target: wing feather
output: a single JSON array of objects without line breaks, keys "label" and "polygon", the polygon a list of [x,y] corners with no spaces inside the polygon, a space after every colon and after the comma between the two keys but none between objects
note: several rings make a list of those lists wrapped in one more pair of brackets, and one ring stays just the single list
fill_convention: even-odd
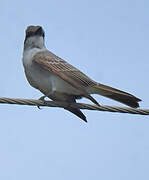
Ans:
[{"label": "wing feather", "polygon": [[79,90],[86,91],[86,88],[89,87],[96,85],[96,83],[83,73],[76,68],[71,65],[62,59],[55,55],[49,51],[44,51],[37,53],[33,58],[33,62],[34,62],[40,65],[45,69],[51,72],[52,72],[70,84],[74,87],[77,88],[79,88]]}]

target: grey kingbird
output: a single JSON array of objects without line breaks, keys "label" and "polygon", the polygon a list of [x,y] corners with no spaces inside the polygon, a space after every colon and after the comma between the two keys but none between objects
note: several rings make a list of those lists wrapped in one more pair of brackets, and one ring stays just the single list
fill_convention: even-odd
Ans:
[{"label": "grey kingbird", "polygon": [[[109,86],[98,83],[91,79],[86,75],[73,66],[54,54],[50,50],[46,49],[44,41],[45,35],[43,28],[40,26],[28,26],[26,32],[26,36],[24,42],[23,61],[26,77],[30,85],[42,92],[46,96],[53,100],[59,101],[63,101],[71,103],[75,103],[77,99],[84,97],[89,99],[96,105],[100,106],[98,102],[90,94],[98,94],[112,99],[127,105],[134,108],[140,107],[139,106],[138,102],[142,100],[126,92],[113,88]],[[66,109],[79,117],[83,120],[87,122],[85,115],[77,108],[67,107]],[[40,98],[43,99],[45,98]]]}]

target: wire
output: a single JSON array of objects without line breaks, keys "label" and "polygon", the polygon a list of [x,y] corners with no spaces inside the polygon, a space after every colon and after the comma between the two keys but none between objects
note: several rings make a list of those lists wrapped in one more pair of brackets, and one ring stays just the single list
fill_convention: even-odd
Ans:
[{"label": "wire", "polygon": [[88,104],[82,103],[71,103],[55,101],[45,101],[32,99],[28,99],[12,98],[0,97],[0,103],[11,104],[26,105],[37,106],[56,107],[65,108],[70,107],[82,109],[93,110],[103,111],[114,112],[125,113],[134,114],[145,115],[149,115],[149,109],[143,109],[137,108],[139,109],[125,107],[111,106],[100,106]]}]

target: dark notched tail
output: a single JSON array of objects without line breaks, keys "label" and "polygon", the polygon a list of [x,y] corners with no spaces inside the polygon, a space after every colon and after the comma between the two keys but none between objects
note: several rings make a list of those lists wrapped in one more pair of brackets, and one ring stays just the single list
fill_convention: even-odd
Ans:
[{"label": "dark notched tail", "polygon": [[93,87],[93,93],[101,95],[117,101],[129,106],[133,108],[135,108],[139,107],[139,103],[138,102],[142,100],[126,92],[113,88],[112,87],[101,84],[97,84],[97,85]]},{"label": "dark notched tail", "polygon": [[84,121],[87,122],[85,115],[78,109],[74,108],[64,108],[74,114],[80,118]]},{"label": "dark notched tail", "polygon": [[139,103],[137,102],[141,101],[141,100],[135,97],[126,96],[124,95],[113,94],[111,95],[107,95],[107,97],[108,97],[119,102],[120,102],[133,108],[138,108],[139,107]]}]

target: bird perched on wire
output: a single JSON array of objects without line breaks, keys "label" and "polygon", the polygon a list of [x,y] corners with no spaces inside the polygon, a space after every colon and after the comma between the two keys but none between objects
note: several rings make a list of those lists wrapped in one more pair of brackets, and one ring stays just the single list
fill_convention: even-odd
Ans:
[{"label": "bird perched on wire", "polygon": [[[44,94],[40,99],[44,100],[45,96],[53,100],[59,101],[63,101],[71,103],[75,103],[77,98],[78,99],[83,97],[87,98],[91,101],[98,106],[100,106],[98,102],[90,94],[98,94],[104,96],[122,103],[131,107],[135,108],[139,107],[138,102],[142,100],[126,92],[96,82],[67,62],[54,54],[46,48],[44,43],[45,35],[43,28],[40,26],[29,26],[26,30],[26,34],[24,42],[23,61],[26,77],[31,86],[32,86],[40,91]],[[65,109],[76,115],[83,120],[87,122],[85,115],[77,108],[68,107]]]}]

